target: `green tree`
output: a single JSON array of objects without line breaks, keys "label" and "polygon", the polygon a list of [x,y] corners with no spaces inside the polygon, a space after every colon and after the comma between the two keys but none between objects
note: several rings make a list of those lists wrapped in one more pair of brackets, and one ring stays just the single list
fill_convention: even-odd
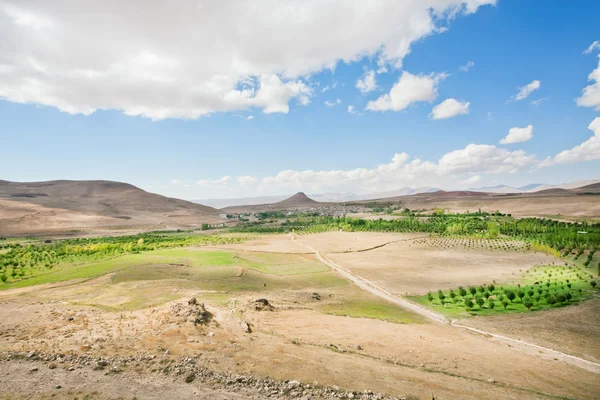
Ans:
[{"label": "green tree", "polygon": [[444,300],[446,296],[444,294],[442,290],[440,290],[442,289],[438,290],[438,297],[440,300],[442,304],[444,304]]},{"label": "green tree", "polygon": [[508,305],[508,301],[505,299],[506,300],[502,300],[501,304],[502,304],[505,310],[506,310],[506,309]]},{"label": "green tree", "polygon": [[506,290],[505,293],[506,298],[511,302],[516,298],[516,295],[514,291],[509,289],[510,290]]},{"label": "green tree", "polygon": [[479,308],[483,308],[482,307],[484,303],[484,299],[480,296],[477,296],[476,299],[476,303],[478,304]]},{"label": "green tree", "polygon": [[467,291],[463,288],[465,287],[459,286],[458,290],[461,297],[464,297],[467,293]]},{"label": "green tree", "polygon": [[524,303],[525,306],[529,311],[533,305],[532,301],[528,298],[527,298]]}]

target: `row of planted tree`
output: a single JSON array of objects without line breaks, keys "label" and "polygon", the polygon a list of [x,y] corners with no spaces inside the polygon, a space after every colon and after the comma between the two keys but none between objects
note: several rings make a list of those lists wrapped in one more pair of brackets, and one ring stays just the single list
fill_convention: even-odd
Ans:
[{"label": "row of planted tree", "polygon": [[566,222],[540,218],[517,219],[509,216],[488,214],[484,215],[470,213],[468,214],[433,214],[428,217],[403,217],[389,220],[383,219],[363,219],[348,217],[330,217],[326,216],[310,218],[302,218],[284,221],[278,225],[264,225],[260,223],[244,224],[232,229],[238,232],[281,233],[293,231],[311,233],[333,230],[356,231],[404,232],[428,232],[445,236],[464,236],[484,238],[495,238],[501,236],[522,239],[532,243],[549,247],[557,252],[576,249],[580,251],[588,250],[595,251],[600,245],[600,223],[575,222]]},{"label": "row of planted tree", "polygon": [[58,265],[68,263],[89,262],[107,259],[122,255],[166,248],[237,243],[245,239],[240,236],[210,235],[176,235],[156,233],[147,233],[138,235],[60,240],[48,243],[40,241],[23,244],[15,241],[3,243],[0,255],[0,279],[3,283],[10,279],[18,279],[45,270],[50,270]]}]

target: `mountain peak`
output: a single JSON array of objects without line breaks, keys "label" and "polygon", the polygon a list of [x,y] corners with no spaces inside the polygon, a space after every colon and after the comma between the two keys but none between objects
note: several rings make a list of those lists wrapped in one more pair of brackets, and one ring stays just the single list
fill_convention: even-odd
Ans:
[{"label": "mountain peak", "polygon": [[283,205],[295,205],[300,204],[317,203],[316,201],[310,198],[303,192],[299,192],[294,195],[276,204]]}]

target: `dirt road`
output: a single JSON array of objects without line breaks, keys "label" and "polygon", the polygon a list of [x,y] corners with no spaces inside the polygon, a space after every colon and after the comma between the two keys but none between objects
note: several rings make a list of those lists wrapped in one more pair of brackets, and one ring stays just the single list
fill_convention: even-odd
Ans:
[{"label": "dirt road", "polygon": [[324,263],[343,276],[351,281],[359,287],[375,295],[401,307],[416,313],[436,323],[450,324],[451,326],[488,337],[495,341],[509,345],[520,350],[546,358],[558,359],[566,363],[586,370],[591,372],[600,374],[600,364],[578,357],[571,355],[549,348],[505,336],[459,324],[456,320],[450,319],[443,315],[406,299],[393,294],[370,281],[358,275],[338,264],[332,261],[318,250],[298,240],[293,233],[290,238],[295,243],[312,251],[320,261]]}]

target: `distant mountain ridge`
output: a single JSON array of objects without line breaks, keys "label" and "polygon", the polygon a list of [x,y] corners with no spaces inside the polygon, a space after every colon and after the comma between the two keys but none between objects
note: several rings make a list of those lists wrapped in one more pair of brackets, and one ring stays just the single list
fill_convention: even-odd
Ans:
[{"label": "distant mountain ridge", "polygon": [[600,180],[581,180],[577,181],[555,185],[539,184],[531,184],[520,187],[517,188],[505,185],[500,185],[489,187],[471,188],[467,190],[491,193],[533,193],[544,190],[553,189],[573,189],[594,184],[600,182]]},{"label": "distant mountain ridge", "polygon": [[[433,193],[442,189],[436,187],[425,186],[416,188],[405,187],[394,190],[359,194],[351,192],[346,192],[340,193],[330,192],[318,194],[308,194],[308,197],[319,202],[345,202],[371,200],[425,193]],[[506,194],[515,193],[533,193],[537,191],[556,188],[559,189],[572,189],[600,182],[600,180],[583,180],[555,185],[549,185],[537,183],[516,187],[505,185],[500,185],[466,189],[466,191],[476,192]],[[292,194],[224,199],[211,199],[191,200],[196,203],[202,204],[220,209],[230,207],[243,205],[247,206],[278,203],[292,196]],[[457,192],[460,190],[454,190],[451,192]]]}]

